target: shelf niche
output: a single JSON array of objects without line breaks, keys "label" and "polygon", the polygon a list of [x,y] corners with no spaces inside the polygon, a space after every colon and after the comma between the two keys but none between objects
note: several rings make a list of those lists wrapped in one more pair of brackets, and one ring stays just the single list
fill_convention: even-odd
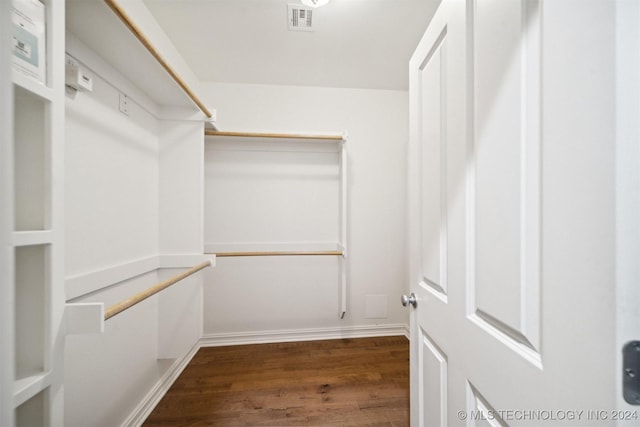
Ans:
[{"label": "shelf niche", "polygon": [[48,226],[48,219],[46,213],[46,203],[49,198],[48,189],[48,175],[49,167],[46,163],[48,143],[46,139],[48,122],[46,118],[49,102],[30,93],[18,86],[14,86],[14,130],[15,138],[14,155],[15,231],[22,231],[45,230]]},{"label": "shelf niche", "polygon": [[28,427],[49,425],[46,415],[46,406],[48,389],[45,389],[40,392],[16,408],[16,427]]},{"label": "shelf niche", "polygon": [[15,276],[16,280],[15,299],[15,325],[16,329],[15,338],[15,352],[16,368],[15,379],[19,380],[35,374],[42,373],[45,369],[45,346],[47,339],[45,332],[45,316],[48,311],[46,302],[48,269],[48,256],[49,250],[48,245],[35,245],[15,248]]}]

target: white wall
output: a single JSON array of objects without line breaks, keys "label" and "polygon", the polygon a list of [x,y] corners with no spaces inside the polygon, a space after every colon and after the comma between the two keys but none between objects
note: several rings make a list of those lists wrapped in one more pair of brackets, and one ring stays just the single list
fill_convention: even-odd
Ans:
[{"label": "white wall", "polygon": [[[160,170],[159,183],[159,252],[163,259],[173,260],[172,264],[177,267],[191,266],[200,263],[203,243],[203,124],[196,122],[168,120],[160,122],[160,147],[159,158]],[[165,359],[180,358],[194,346],[202,336],[202,277],[199,273],[158,294],[160,315],[158,319],[159,339],[158,348],[158,358]],[[168,269],[160,271],[160,279],[165,280],[180,270]]]},{"label": "white wall", "polygon": [[[303,329],[356,330],[366,327],[407,325],[409,313],[399,304],[399,298],[406,288],[405,239],[405,167],[408,136],[408,98],[406,92],[323,88],[208,83],[203,85],[203,98],[218,110],[218,125],[223,130],[304,132],[348,132],[349,178],[349,284],[347,314],[341,321],[338,317],[337,259],[333,258],[218,258],[216,269],[206,272],[204,292],[204,334],[213,341],[224,337],[241,337],[260,332],[286,333]],[[387,314],[385,318],[367,318],[365,304],[368,295],[379,295]],[[257,211],[253,216],[255,221],[261,221]],[[207,206],[207,210],[215,211],[216,206]]]},{"label": "white wall", "polygon": [[77,93],[74,99],[67,97],[65,205],[66,231],[66,275],[70,276],[156,254],[158,250],[158,229],[159,223],[158,202],[158,153],[157,120],[134,104],[128,117],[118,111],[118,91],[102,80],[95,78],[93,93]]}]

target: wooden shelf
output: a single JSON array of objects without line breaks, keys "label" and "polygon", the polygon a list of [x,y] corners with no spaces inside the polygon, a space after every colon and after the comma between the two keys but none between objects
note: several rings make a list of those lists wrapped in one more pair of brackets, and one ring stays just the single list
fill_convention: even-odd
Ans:
[{"label": "wooden shelf", "polygon": [[205,136],[233,137],[246,138],[280,139],[297,139],[333,141],[344,141],[344,136],[340,134],[308,134],[286,133],[275,133],[253,132],[238,132],[205,130]]},{"label": "wooden shelf", "polygon": [[278,256],[313,255],[340,256],[344,254],[345,248],[340,242],[264,242],[260,243],[229,242],[225,243],[205,243],[204,248],[204,253],[209,256],[214,254],[218,257],[251,256]]},{"label": "wooden shelf", "polygon": [[340,256],[344,255],[342,251],[243,251],[241,252],[219,252],[215,253],[216,257],[244,257],[267,256]]}]

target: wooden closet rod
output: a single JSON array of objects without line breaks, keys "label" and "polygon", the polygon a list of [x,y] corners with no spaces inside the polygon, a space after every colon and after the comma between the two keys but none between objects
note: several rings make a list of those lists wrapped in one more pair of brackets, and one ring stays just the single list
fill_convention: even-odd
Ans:
[{"label": "wooden closet rod", "polygon": [[330,140],[339,141],[343,140],[343,135],[328,135],[308,134],[270,133],[248,132],[239,132],[221,131],[205,130],[205,136],[219,136],[238,137],[261,138],[299,139],[322,140]]},{"label": "wooden closet rod", "polygon": [[185,271],[136,294],[129,298],[109,307],[105,312],[104,317],[105,321],[114,316],[122,312],[144,300],[170,286],[203,269],[207,267],[211,266],[211,261],[206,261],[195,266]]},{"label": "wooden closet rod", "polygon": [[216,257],[239,257],[262,256],[342,256],[344,252],[340,251],[247,251],[245,252],[219,252],[215,253]]},{"label": "wooden closet rod", "polygon": [[140,29],[115,0],[104,0],[105,2],[143,45],[185,93],[198,107],[208,118],[212,118],[212,114],[199,98],[195,94],[184,81],[161,55],[158,51],[144,35]]}]

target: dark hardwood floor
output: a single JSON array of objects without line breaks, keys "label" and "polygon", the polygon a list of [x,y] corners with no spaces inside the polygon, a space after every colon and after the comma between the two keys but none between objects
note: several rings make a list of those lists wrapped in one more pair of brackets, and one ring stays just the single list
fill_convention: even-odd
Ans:
[{"label": "dark hardwood floor", "polygon": [[406,337],[378,337],[368,338],[201,348],[145,422],[144,426],[394,426],[409,426],[409,345]]}]

